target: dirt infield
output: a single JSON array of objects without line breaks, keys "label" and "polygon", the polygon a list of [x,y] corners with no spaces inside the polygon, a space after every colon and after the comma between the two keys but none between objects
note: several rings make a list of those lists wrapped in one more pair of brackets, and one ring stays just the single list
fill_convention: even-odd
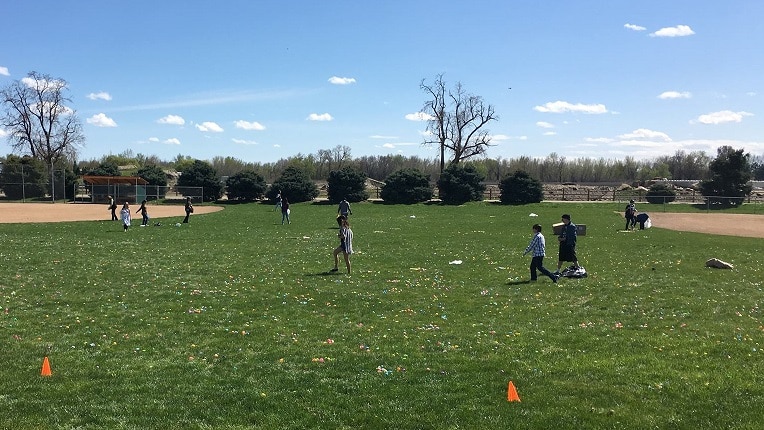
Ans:
[{"label": "dirt infield", "polygon": [[650,217],[653,227],[657,227],[680,231],[697,232],[710,234],[760,238],[764,238],[764,215],[736,214],[696,213],[650,213]]},{"label": "dirt infield", "polygon": [[[0,207],[0,223],[22,223],[110,220],[112,216],[106,205],[76,203],[2,203]],[[181,218],[185,216],[184,205],[148,205],[148,212],[151,219],[174,217]],[[217,211],[224,208],[217,206],[194,206],[194,216]],[[141,205],[131,205],[131,211],[133,215],[133,222],[140,223],[141,217],[136,211]],[[116,213],[119,217],[119,207]]]}]

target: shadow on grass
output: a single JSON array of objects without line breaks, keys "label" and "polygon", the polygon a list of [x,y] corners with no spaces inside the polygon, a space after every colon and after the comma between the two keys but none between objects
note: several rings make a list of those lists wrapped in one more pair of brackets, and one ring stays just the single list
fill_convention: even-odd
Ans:
[{"label": "shadow on grass", "polygon": [[520,281],[511,281],[506,283],[506,285],[516,285],[531,284],[531,281],[529,280],[524,280]]},{"label": "shadow on grass", "polygon": [[337,271],[332,271],[328,270],[326,271],[315,273],[308,273],[304,276],[337,276],[346,275],[346,273],[345,272]]}]

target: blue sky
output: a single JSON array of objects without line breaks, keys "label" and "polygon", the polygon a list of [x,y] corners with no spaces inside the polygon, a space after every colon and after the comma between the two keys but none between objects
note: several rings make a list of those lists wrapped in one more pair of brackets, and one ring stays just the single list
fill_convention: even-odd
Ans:
[{"label": "blue sky", "polygon": [[[438,1],[181,1],[177,0],[114,2],[44,0],[0,3],[0,87],[35,71],[66,80],[87,140],[79,155],[84,160],[128,150],[169,160],[180,154],[208,160],[215,156],[230,156],[249,162],[267,162],[342,145],[351,147],[353,156],[397,154],[435,158],[438,150],[422,146],[425,123],[416,119],[427,97],[418,86],[442,73],[447,84],[459,83],[494,106],[500,119],[489,126],[494,145],[487,154],[491,158],[542,157],[554,152],[566,157],[646,159],[681,151],[703,150],[713,156],[718,146],[731,145],[757,155],[764,155],[764,25],[764,2],[759,0],[521,1],[508,0]],[[0,154],[10,153],[6,132],[0,132]]]}]

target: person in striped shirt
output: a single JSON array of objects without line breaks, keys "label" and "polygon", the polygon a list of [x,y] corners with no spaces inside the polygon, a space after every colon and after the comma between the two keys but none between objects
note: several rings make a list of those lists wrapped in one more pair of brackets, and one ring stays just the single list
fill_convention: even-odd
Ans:
[{"label": "person in striped shirt", "polygon": [[543,261],[545,254],[545,239],[542,233],[542,225],[536,224],[532,227],[534,235],[524,252],[523,257],[531,251],[533,256],[531,261],[530,268],[531,281],[533,282],[537,281],[537,270],[551,279],[555,284],[559,278],[559,275],[554,274],[543,266]]}]

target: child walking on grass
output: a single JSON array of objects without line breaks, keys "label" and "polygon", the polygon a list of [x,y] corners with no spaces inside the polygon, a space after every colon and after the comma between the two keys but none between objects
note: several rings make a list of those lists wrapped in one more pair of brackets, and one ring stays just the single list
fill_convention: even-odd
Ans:
[{"label": "child walking on grass", "polygon": [[149,217],[147,211],[147,206],[146,208],[147,201],[145,198],[141,203],[141,204],[140,208],[136,211],[136,213],[140,212],[142,216],[142,226],[146,226],[148,225]]},{"label": "child walking on grass", "polygon": [[532,228],[534,235],[532,239],[522,255],[524,256],[531,251],[533,256],[530,265],[530,280],[533,282],[537,281],[537,269],[543,274],[548,276],[555,284],[559,278],[559,275],[554,274],[543,266],[543,261],[545,254],[545,239],[542,233],[542,226],[536,223]]},{"label": "child walking on grass", "polygon": [[342,225],[337,236],[340,240],[340,245],[333,250],[334,266],[331,272],[335,272],[338,271],[339,257],[339,253],[343,254],[348,274],[351,274],[351,267],[350,256],[353,252],[352,246],[353,234],[348,221],[346,218],[342,218],[341,221]]},{"label": "child walking on grass", "polygon": [[129,207],[129,203],[125,202],[122,209],[120,213],[123,224],[124,233],[125,232],[127,232],[129,227],[131,224],[131,213]]}]

